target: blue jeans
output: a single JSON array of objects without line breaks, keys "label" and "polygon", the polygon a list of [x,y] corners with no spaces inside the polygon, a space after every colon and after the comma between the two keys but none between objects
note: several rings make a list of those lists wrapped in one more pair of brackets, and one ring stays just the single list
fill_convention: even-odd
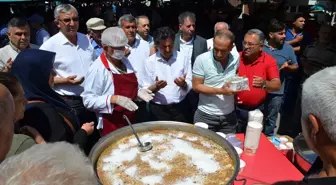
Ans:
[{"label": "blue jeans", "polygon": [[236,105],[236,111],[238,123],[237,129],[237,133],[245,133],[248,121],[248,112],[251,111],[258,109],[264,114],[264,104],[260,104],[262,105],[254,107],[249,107],[241,105]]},{"label": "blue jeans", "polygon": [[265,123],[264,132],[267,136],[271,136],[274,134],[274,130],[276,127],[276,122],[278,117],[278,113],[282,110],[281,109],[283,102],[283,95],[275,94],[268,94],[266,99],[265,106],[265,113],[266,118]]}]

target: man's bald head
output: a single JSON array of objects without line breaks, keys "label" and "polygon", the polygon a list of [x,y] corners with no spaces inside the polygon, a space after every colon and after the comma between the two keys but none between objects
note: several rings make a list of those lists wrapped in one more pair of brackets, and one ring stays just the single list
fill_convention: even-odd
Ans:
[{"label": "man's bald head", "polygon": [[229,25],[225,22],[217,22],[214,27],[214,32],[216,32],[220,30],[228,30],[229,29]]},{"label": "man's bald head", "polygon": [[1,117],[0,124],[0,162],[5,159],[5,158],[7,154],[10,149],[12,143],[12,139],[14,134],[14,114],[15,110],[13,98],[11,94],[7,88],[4,85],[0,84],[0,119]]}]

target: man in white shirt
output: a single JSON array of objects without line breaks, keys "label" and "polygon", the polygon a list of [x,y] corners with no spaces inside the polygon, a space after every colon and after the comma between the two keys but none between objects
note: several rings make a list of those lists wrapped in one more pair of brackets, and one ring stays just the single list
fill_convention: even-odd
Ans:
[{"label": "man in white shirt", "polygon": [[[127,57],[137,74],[138,79],[140,86],[141,88],[142,86],[142,80],[144,77],[144,63],[149,56],[150,52],[149,43],[141,39],[137,39],[136,36],[136,18],[129,14],[126,14],[122,16],[119,19],[118,23],[119,27],[123,29],[128,39],[128,42],[126,46],[126,55]],[[149,117],[149,115],[146,106],[146,102],[136,102],[139,107],[137,118],[137,122],[141,122],[148,121]]]},{"label": "man in white shirt", "polygon": [[209,124],[209,129],[216,132],[231,133],[235,133],[236,131],[237,121],[234,103],[234,95],[236,92],[229,88],[228,79],[235,76],[239,65],[239,58],[234,58],[232,54],[230,53],[233,47],[234,39],[233,33],[228,30],[220,30],[215,33],[214,40],[214,49],[207,52],[197,57],[193,69],[193,90],[199,94],[199,99],[198,108],[194,116],[194,123],[203,122]]},{"label": "man in white shirt", "polygon": [[46,41],[50,38],[50,35],[43,27],[44,18],[37,14],[33,14],[32,16],[27,19],[30,23],[30,25],[33,31],[33,38],[35,38],[35,40],[33,40],[34,44],[40,46]]},{"label": "man in white shirt", "polygon": [[149,34],[150,32],[150,22],[148,17],[144,15],[142,15],[137,17],[137,33],[136,38],[144,40],[147,42],[148,42],[150,48],[152,48],[154,44],[154,42],[153,37]]},{"label": "man in white shirt", "polygon": [[150,103],[150,110],[155,120],[159,120],[187,122],[187,118],[190,113],[190,109],[187,108],[184,99],[192,87],[191,78],[191,61],[187,56],[180,52],[174,50],[174,33],[169,27],[163,27],[156,30],[154,34],[155,45],[157,46],[158,50],[155,54],[151,55],[145,63],[145,70],[143,82],[144,87],[148,87],[155,94],[154,98]]},{"label": "man in white shirt", "polygon": [[16,57],[20,51],[31,48],[36,49],[39,47],[33,44],[30,44],[30,29],[28,23],[25,19],[19,18],[13,18],[7,23],[8,29],[8,33],[9,44],[4,47],[0,49],[0,71],[7,72],[11,66]]},{"label": "man in white shirt", "polygon": [[[215,33],[220,30],[229,30],[229,25],[225,22],[217,22],[214,27],[214,33]],[[231,51],[231,53],[234,57],[235,58],[239,58],[239,54],[235,45],[234,45]],[[213,38],[211,38],[207,40],[207,44],[208,50],[209,50],[213,49],[213,45],[214,43]]]},{"label": "man in white shirt", "polygon": [[[208,52],[206,40],[200,36],[195,34],[196,28],[196,17],[194,13],[190,12],[184,12],[179,15],[178,19],[179,25],[179,31],[175,36],[174,49],[181,52],[191,60],[191,65],[193,66],[196,58],[203,53]],[[187,97],[187,101],[188,109],[193,110],[189,112],[191,113],[188,117],[188,122],[192,123],[193,121],[194,112],[195,112],[197,108],[198,98],[198,94],[191,90]]]},{"label": "man in white shirt", "polygon": [[75,112],[81,123],[89,122],[97,120],[94,113],[87,111],[84,106],[80,94],[84,91],[82,83],[89,67],[96,58],[95,52],[88,39],[84,34],[77,32],[79,25],[79,19],[77,11],[71,4],[61,4],[56,7],[54,11],[55,23],[60,29],[60,32],[53,36],[42,45],[40,49],[54,52],[56,53],[54,65],[54,69],[57,74],[54,79],[54,90],[77,112]]},{"label": "man in white shirt", "polygon": [[134,123],[136,114],[135,110],[137,110],[137,105],[133,102],[137,97],[148,102],[153,98],[151,91],[138,88],[139,86],[135,71],[127,58],[125,56],[125,47],[128,41],[128,40],[123,30],[117,27],[112,27],[105,30],[102,35],[103,54],[95,60],[95,61],[90,67],[84,83],[84,91],[82,95],[84,101],[84,105],[89,109],[99,114],[98,129],[102,129],[102,135],[105,135],[128,124],[122,115],[126,115],[131,122]]}]

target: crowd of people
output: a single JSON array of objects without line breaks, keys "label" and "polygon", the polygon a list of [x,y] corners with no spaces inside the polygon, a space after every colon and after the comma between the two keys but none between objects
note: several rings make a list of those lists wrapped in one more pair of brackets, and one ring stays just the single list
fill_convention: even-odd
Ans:
[{"label": "crowd of people", "polygon": [[[76,144],[86,155],[101,137],[127,125],[124,115],[134,124],[149,121],[177,121],[193,124],[199,122],[207,123],[211,131],[226,133],[244,133],[247,126],[249,111],[258,109],[264,113],[264,134],[271,136],[275,134],[280,113],[280,133],[296,137],[302,130],[308,144],[320,157],[323,168],[319,175],[306,179],[301,183],[316,184],[325,184],[336,181],[334,158],[335,139],[334,96],[336,90],[333,79],[336,74],[336,42],[335,27],[323,23],[318,32],[318,39],[314,42],[303,30],[305,23],[305,17],[301,15],[297,16],[289,28],[281,20],[273,19],[268,23],[267,32],[254,28],[248,30],[239,42],[227,22],[217,22],[214,26],[214,36],[208,40],[196,34],[196,15],[189,11],[181,13],[178,17],[179,32],[175,33],[170,27],[164,26],[151,31],[151,19],[144,15],[135,17],[130,14],[121,15],[116,26],[106,25],[103,19],[94,16],[86,22],[87,34],[78,32],[80,19],[76,8],[69,4],[60,4],[54,10],[54,22],[60,31],[53,35],[43,28],[43,18],[37,14],[26,19],[19,17],[12,18],[7,25],[8,44],[0,49],[0,136],[0,162],[6,160],[1,165],[0,184],[30,184],[37,181],[47,184],[93,184],[94,176],[88,161],[78,148],[67,143]],[[230,79],[236,76],[247,77],[249,90],[237,91],[230,88]],[[63,181],[57,179],[63,176],[72,178]],[[37,169],[42,174],[27,176],[27,174],[34,174]],[[42,178],[49,174],[53,174],[47,179]],[[60,165],[64,165],[66,169],[62,171]]]}]

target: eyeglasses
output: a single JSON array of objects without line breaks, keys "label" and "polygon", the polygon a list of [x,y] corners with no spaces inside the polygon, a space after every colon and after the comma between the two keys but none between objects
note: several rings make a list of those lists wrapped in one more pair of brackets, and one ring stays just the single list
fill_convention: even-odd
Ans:
[{"label": "eyeglasses", "polygon": [[74,22],[78,22],[79,21],[79,17],[74,17],[72,18],[67,18],[62,20],[58,20],[60,21],[64,23],[65,24],[69,24],[72,20]]},{"label": "eyeglasses", "polygon": [[244,47],[247,46],[250,48],[252,48],[258,45],[260,45],[260,43],[255,44],[253,43],[243,41],[242,44]]}]

